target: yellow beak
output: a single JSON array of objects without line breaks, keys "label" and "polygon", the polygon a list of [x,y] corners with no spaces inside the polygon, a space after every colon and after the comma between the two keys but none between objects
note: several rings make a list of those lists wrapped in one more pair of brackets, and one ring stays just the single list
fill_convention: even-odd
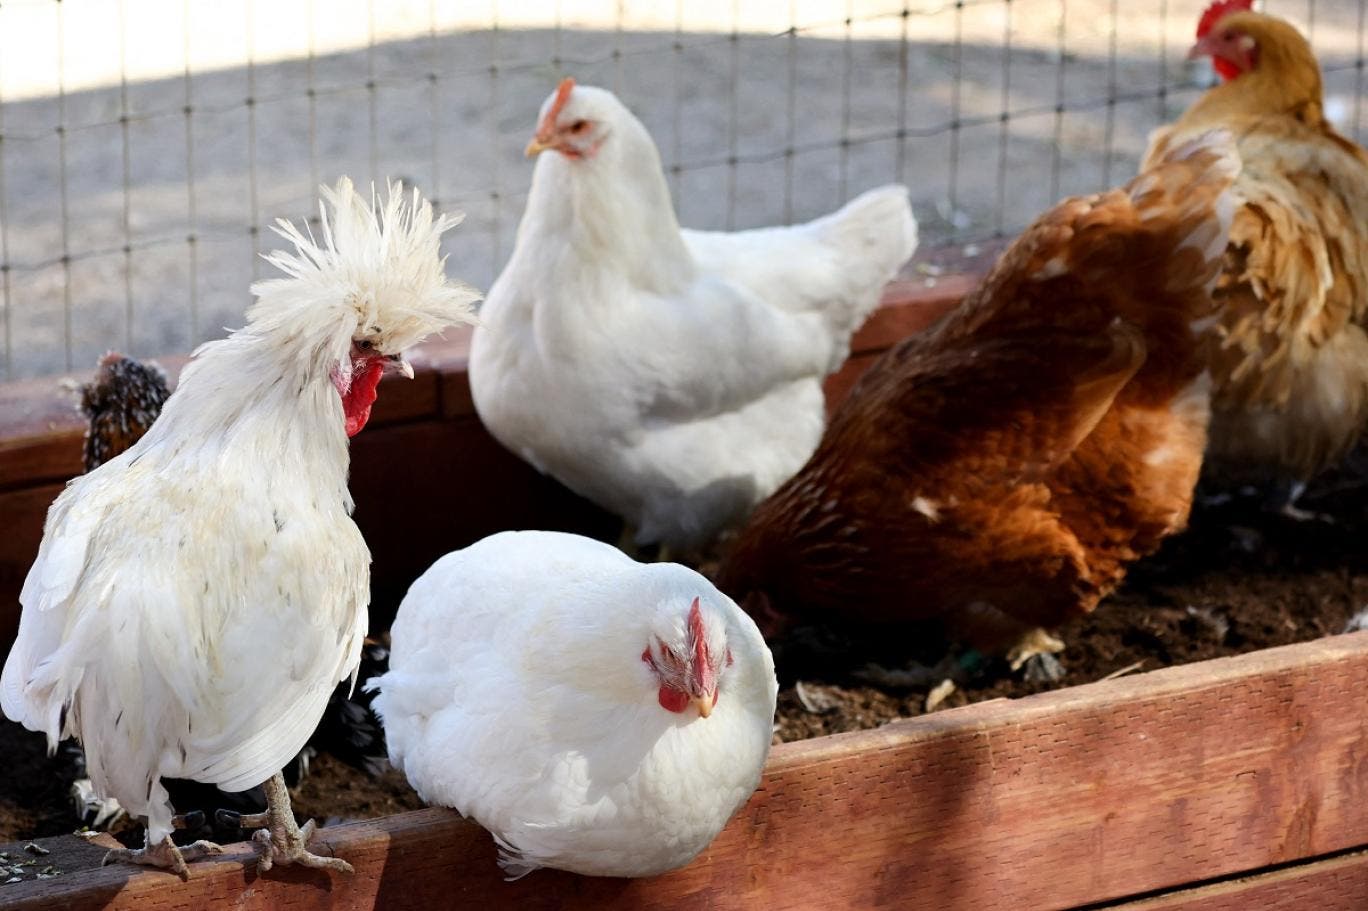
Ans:
[{"label": "yellow beak", "polygon": [[709,717],[712,712],[715,705],[716,695],[711,696],[700,696],[691,698],[691,702],[697,707],[700,717],[705,718]]},{"label": "yellow beak", "polygon": [[544,140],[538,137],[534,137],[525,148],[524,153],[526,157],[531,158],[553,147],[548,140]]}]

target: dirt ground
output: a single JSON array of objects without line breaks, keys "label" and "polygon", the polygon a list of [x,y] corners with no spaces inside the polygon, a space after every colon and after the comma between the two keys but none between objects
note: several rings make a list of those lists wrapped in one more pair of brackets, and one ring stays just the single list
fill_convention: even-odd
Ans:
[{"label": "dirt ground", "polygon": [[[1069,645],[1061,657],[1065,673],[1059,683],[1027,682],[997,661],[986,661],[973,652],[946,652],[943,643],[882,636],[874,643],[834,629],[806,629],[774,645],[782,683],[775,738],[789,740],[876,726],[893,719],[923,714],[930,690],[949,675],[958,678],[956,688],[938,704],[940,708],[1000,697],[1019,697],[1048,689],[1321,637],[1342,631],[1348,618],[1368,603],[1368,554],[1362,544],[1368,524],[1368,452],[1363,452],[1344,469],[1317,482],[1300,503],[1332,521],[1294,521],[1265,512],[1259,492],[1246,491],[1221,499],[1205,492],[1188,532],[1172,539],[1159,554],[1134,568],[1125,586],[1092,615],[1058,631]],[[6,722],[0,730],[0,809],[0,842],[74,831],[79,826],[66,796],[72,777],[72,761],[64,751],[49,760],[41,738]],[[377,779],[326,753],[315,758],[302,784],[294,790],[295,810],[327,824],[397,812],[422,805],[400,775],[390,770]],[[905,678],[906,685],[874,684],[865,679],[873,662]],[[211,828],[186,835],[208,834],[225,842],[239,837],[235,829]],[[141,836],[137,828],[124,821],[115,832],[129,842]]]},{"label": "dirt ground", "polygon": [[[986,662],[975,652],[954,654],[931,674],[926,667],[945,660],[944,649],[936,642],[866,642],[829,630],[807,630],[774,647],[783,686],[779,698],[778,736],[791,740],[877,726],[893,719],[924,714],[930,689],[950,674],[959,677],[956,688],[937,707],[948,708],[1000,697],[1020,697],[1050,689],[1318,638],[1342,632],[1348,619],[1368,604],[1368,564],[1362,544],[1368,497],[1368,453],[1357,470],[1352,466],[1317,483],[1300,502],[1331,521],[1296,521],[1267,512],[1260,494],[1250,490],[1222,502],[1209,500],[1195,510],[1188,532],[1173,538],[1154,557],[1133,567],[1124,586],[1090,615],[1056,631],[1068,646],[1060,656],[1065,672],[1060,682],[1028,682],[998,661]],[[909,652],[924,664],[906,676],[926,678],[898,688],[866,682],[871,662],[905,673]]]}]

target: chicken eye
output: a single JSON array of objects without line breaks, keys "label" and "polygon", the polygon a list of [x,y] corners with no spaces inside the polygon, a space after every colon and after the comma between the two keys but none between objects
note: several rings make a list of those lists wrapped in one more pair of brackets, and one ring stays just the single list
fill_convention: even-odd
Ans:
[{"label": "chicken eye", "polygon": [[589,121],[582,119],[576,121],[570,126],[569,131],[573,134],[581,134],[587,130],[589,126]]},{"label": "chicken eye", "polygon": [[373,347],[373,343],[367,339],[356,340],[355,344],[358,349],[362,351],[370,351]]}]

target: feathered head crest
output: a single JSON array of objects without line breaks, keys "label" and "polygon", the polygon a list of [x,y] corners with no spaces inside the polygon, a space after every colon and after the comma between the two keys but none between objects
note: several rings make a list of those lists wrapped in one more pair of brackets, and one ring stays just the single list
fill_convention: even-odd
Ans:
[{"label": "feathered head crest", "polygon": [[273,229],[295,247],[294,252],[277,250],[264,257],[288,277],[255,282],[251,290],[259,299],[249,310],[247,331],[301,344],[304,357],[325,352],[338,359],[345,357],[353,338],[365,334],[383,353],[397,353],[451,324],[474,321],[472,306],[483,294],[465,283],[447,279],[439,247],[442,234],[462,221],[461,214],[434,217],[431,205],[415,191],[407,195],[399,182],[390,183],[383,207],[373,191],[369,203],[356,192],[350,179],[343,177],[333,188],[321,187],[321,240],[280,218]]}]

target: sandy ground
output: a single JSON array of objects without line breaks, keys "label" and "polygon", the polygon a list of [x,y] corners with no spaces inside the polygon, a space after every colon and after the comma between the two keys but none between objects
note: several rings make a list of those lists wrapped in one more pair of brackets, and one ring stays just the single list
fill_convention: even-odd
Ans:
[{"label": "sandy ground", "polygon": [[[52,0],[5,4],[1,51],[29,48],[0,67],[0,256],[0,379],[87,366],[110,345],[141,356],[184,350],[239,323],[273,217],[306,218],[317,182],[345,173],[360,179],[409,178],[442,207],[464,209],[469,220],[448,239],[450,272],[486,287],[508,254],[532,168],[520,155],[541,102],[561,74],[616,88],[654,134],[670,171],[682,222],[694,227],[742,227],[815,217],[863,189],[896,179],[910,184],[926,247],[1015,231],[1060,195],[1097,189],[1131,174],[1149,129],[1179,113],[1209,75],[1181,60],[1202,2],[1121,3],[1115,0],[965,0],[962,5],[897,2],[689,3],[495,2],[500,27],[490,29],[490,5],[410,2],[326,5],[313,0],[234,6],[248,25],[235,31],[194,4],[188,32],[180,0],[126,0],[124,26],[88,0],[67,3],[59,31]],[[1333,108],[1358,128],[1364,12],[1354,0],[1271,0],[1267,7],[1308,27],[1321,53]],[[54,59],[71,70],[56,94],[56,70],[38,63]],[[61,57],[31,50],[61,37]],[[120,59],[129,83],[117,83]]]}]

